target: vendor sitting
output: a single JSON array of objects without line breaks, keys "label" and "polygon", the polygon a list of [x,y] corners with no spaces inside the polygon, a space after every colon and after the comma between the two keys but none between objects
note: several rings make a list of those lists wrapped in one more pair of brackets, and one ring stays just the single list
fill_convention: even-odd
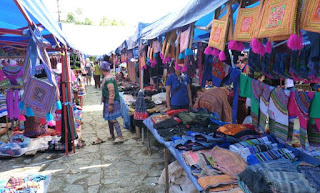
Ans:
[{"label": "vendor sitting", "polygon": [[172,74],[168,76],[166,83],[166,92],[167,110],[180,109],[188,109],[193,106],[192,105],[192,99],[190,85],[190,80],[187,76],[187,75],[181,73],[181,69],[183,68],[176,64],[175,67],[175,73]]}]

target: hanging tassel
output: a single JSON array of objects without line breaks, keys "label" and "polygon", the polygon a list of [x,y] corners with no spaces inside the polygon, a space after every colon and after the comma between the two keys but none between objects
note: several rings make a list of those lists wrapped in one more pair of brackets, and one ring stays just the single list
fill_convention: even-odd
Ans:
[{"label": "hanging tassel", "polygon": [[289,38],[287,44],[288,47],[292,50],[299,50],[303,49],[304,45],[303,47],[303,39],[302,35],[298,36],[297,34],[292,34]]},{"label": "hanging tassel", "polygon": [[233,40],[231,40],[228,44],[228,49],[233,50],[237,50],[237,42]]},{"label": "hanging tassel", "polygon": [[156,60],[152,60],[151,62],[150,60],[151,66],[151,67],[155,67],[157,63]]},{"label": "hanging tassel", "polygon": [[185,50],[185,55],[188,56],[192,56],[193,54],[193,53],[192,49],[189,49],[189,48]]},{"label": "hanging tassel", "polygon": [[257,54],[260,53],[261,48],[262,44],[257,38],[253,38],[251,42],[251,47],[253,52]]},{"label": "hanging tassel", "polygon": [[47,113],[46,116],[46,121],[48,121],[48,122],[53,120],[53,117],[51,113]]},{"label": "hanging tassel", "polygon": [[19,102],[19,107],[20,111],[24,110],[25,106],[24,102],[22,101]]},{"label": "hanging tassel", "polygon": [[40,124],[45,125],[47,123],[46,119],[42,118],[40,118]]},{"label": "hanging tassel", "polygon": [[175,69],[176,71],[180,71],[181,70],[181,66],[180,65],[176,63],[175,65]]},{"label": "hanging tassel", "polygon": [[56,108],[57,110],[61,110],[62,108],[62,104],[60,100],[59,99],[56,103]]},{"label": "hanging tassel", "polygon": [[208,46],[205,48],[204,54],[206,55],[210,55],[212,52],[212,48]]},{"label": "hanging tassel", "polygon": [[164,59],[164,57],[162,53],[160,53],[160,57],[163,61]]},{"label": "hanging tassel", "polygon": [[272,50],[272,43],[269,41],[268,41],[265,48],[265,52],[271,54]]},{"label": "hanging tassel", "polygon": [[179,59],[184,59],[185,57],[185,56],[184,52],[183,52],[179,54]]},{"label": "hanging tassel", "polygon": [[224,52],[225,51],[221,51],[219,54],[219,60],[224,61],[226,60],[226,56]]},{"label": "hanging tassel", "polygon": [[142,67],[146,70],[147,69],[147,65],[145,65]]},{"label": "hanging tassel", "polygon": [[18,120],[21,121],[26,121],[26,117],[25,116],[20,114],[18,117]]},{"label": "hanging tassel", "polygon": [[52,120],[48,122],[48,126],[52,127],[56,125],[56,122],[53,120]]},{"label": "hanging tassel", "polygon": [[154,52],[153,57],[157,57],[157,53],[155,53]]},{"label": "hanging tassel", "polygon": [[28,107],[26,110],[26,116],[30,117],[34,116],[34,113],[31,107]]},{"label": "hanging tassel", "polygon": [[219,50],[215,48],[211,51],[211,55],[215,56],[219,56]]}]

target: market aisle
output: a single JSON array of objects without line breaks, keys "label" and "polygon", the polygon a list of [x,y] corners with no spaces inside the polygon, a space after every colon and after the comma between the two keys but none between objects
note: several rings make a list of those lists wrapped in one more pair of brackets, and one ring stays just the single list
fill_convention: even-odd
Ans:
[{"label": "market aisle", "polygon": [[[61,154],[47,154],[39,153],[35,156],[29,157],[24,157],[8,160],[1,160],[0,176],[9,176],[14,166],[22,167],[14,172],[23,172],[32,173],[41,172],[45,174],[51,174],[51,181],[47,192],[59,192],[78,193],[85,192],[94,193],[98,192],[105,193],[123,193],[132,192],[143,193],[164,192],[164,188],[156,184],[164,167],[162,153],[154,150],[151,156],[147,155],[146,147],[132,138],[132,134],[123,128],[124,137],[128,140],[122,144],[114,145],[109,141],[99,145],[91,145],[91,142],[95,140],[98,134],[101,139],[106,139],[107,133],[107,124],[102,118],[102,106],[100,102],[101,91],[97,90],[92,86],[88,86],[88,91],[83,110],[83,138],[88,145],[82,149],[77,150],[77,154],[66,157]],[[52,159],[48,156],[55,156]]]}]

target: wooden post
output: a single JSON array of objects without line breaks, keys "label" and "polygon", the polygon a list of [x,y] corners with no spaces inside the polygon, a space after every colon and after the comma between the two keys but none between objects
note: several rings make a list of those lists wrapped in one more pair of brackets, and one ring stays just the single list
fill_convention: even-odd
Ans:
[{"label": "wooden post", "polygon": [[166,148],[164,148],[164,157],[165,161],[164,159],[165,163],[165,180],[166,188],[165,193],[169,193],[169,173],[168,169],[169,171],[168,166],[168,149]]}]

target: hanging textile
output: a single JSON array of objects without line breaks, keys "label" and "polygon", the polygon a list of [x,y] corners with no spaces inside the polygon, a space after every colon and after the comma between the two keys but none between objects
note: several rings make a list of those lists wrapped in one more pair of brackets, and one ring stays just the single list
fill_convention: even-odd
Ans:
[{"label": "hanging textile", "polygon": [[19,105],[19,92],[20,91],[16,90],[9,89],[7,92],[7,97],[6,99],[8,111],[8,118],[12,120],[17,120],[20,114]]},{"label": "hanging textile", "polygon": [[299,0],[269,0],[264,2],[260,16],[261,16],[258,25],[258,38],[265,38],[272,37],[272,41],[277,41],[284,40],[288,39],[290,35],[300,33],[297,31],[300,25],[297,25],[297,17],[299,2]]},{"label": "hanging textile", "polygon": [[270,97],[269,108],[268,115],[269,113],[269,124],[270,132],[274,134],[279,139],[283,142],[286,142],[288,137],[289,122],[288,107],[288,103],[290,95],[290,91],[280,88],[275,88],[272,92]]},{"label": "hanging textile", "polygon": [[300,20],[301,29],[308,31],[310,31],[320,33],[320,24],[319,26],[320,18],[320,0],[304,0],[303,4],[303,8],[301,14],[301,22]]},{"label": "hanging textile", "polygon": [[269,106],[270,96],[272,92],[274,89],[274,87],[268,85],[264,85],[264,87],[260,98],[259,109],[259,121],[258,125],[260,130],[263,132],[265,132],[265,128],[267,123],[268,110]]},{"label": "hanging textile", "polygon": [[260,6],[257,6],[253,8],[241,8],[241,3],[239,6],[237,18],[234,30],[234,40],[239,41],[250,42],[251,40],[254,36],[253,36],[256,25],[258,21],[258,18]]},{"label": "hanging textile", "polygon": [[259,116],[260,98],[264,88],[264,83],[258,80],[254,80],[254,78],[251,82],[252,86],[252,90],[251,105],[251,111],[252,123],[256,130],[258,130],[259,126]]},{"label": "hanging textile", "polygon": [[0,94],[0,117],[2,117],[8,115],[7,106],[7,104],[5,96],[1,93]]},{"label": "hanging textile", "polygon": [[293,91],[292,90],[290,97],[288,105],[288,109],[289,115],[290,117],[294,116],[298,116],[300,125],[299,131],[300,135],[300,142],[303,148],[305,148],[307,143],[308,143],[308,138],[307,129],[309,120],[310,110],[311,103],[315,93],[313,92]]}]

